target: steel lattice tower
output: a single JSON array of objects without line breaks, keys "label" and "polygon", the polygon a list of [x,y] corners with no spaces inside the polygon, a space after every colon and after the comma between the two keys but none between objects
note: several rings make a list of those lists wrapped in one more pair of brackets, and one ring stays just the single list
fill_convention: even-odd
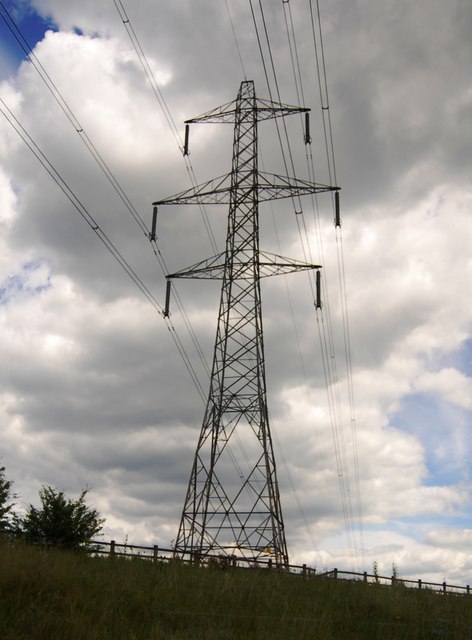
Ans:
[{"label": "steel lattice tower", "polygon": [[233,155],[231,173],[166,199],[154,202],[156,216],[157,205],[209,203],[229,204],[226,248],[224,252],[168,276],[168,282],[173,278],[222,278],[222,285],[209,394],[191,473],[175,547],[175,552],[190,551],[197,557],[215,553],[229,555],[237,553],[253,559],[263,556],[282,566],[288,563],[288,557],[272,441],[268,418],[260,285],[260,277],[303,270],[318,270],[320,266],[295,261],[259,250],[259,202],[268,200],[324,191],[336,191],[335,187],[259,172],[258,167],[258,121],[310,110],[257,99],[252,81],[243,81],[235,101],[187,121],[185,154],[188,142],[188,124],[197,122],[234,123]]}]

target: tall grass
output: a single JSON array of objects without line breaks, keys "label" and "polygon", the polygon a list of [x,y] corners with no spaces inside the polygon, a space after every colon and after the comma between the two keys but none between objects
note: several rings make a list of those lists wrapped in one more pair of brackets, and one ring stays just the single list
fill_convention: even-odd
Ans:
[{"label": "tall grass", "polygon": [[346,581],[286,575],[275,572],[225,568],[201,568],[173,563],[153,565],[150,561],[113,558],[91,558],[84,555],[0,543],[0,640],[175,640],[242,640],[315,639],[319,640],[372,639],[471,639],[472,597],[445,595],[399,587],[391,588]]}]

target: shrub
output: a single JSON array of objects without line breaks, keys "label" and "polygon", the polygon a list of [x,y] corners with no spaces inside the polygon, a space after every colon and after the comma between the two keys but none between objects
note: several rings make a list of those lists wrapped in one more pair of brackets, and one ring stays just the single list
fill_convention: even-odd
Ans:
[{"label": "shrub", "polygon": [[39,492],[41,504],[39,510],[30,504],[24,517],[17,520],[18,533],[29,542],[49,546],[55,546],[67,549],[90,549],[92,539],[101,531],[104,520],[100,516],[97,510],[87,506],[85,499],[89,489],[83,489],[78,499],[74,500],[66,498],[63,492],[49,486],[43,486]]},{"label": "shrub", "polygon": [[16,496],[13,494],[12,489],[13,482],[5,478],[5,467],[1,466],[0,469],[0,534],[11,531],[12,524],[11,520],[12,516],[12,509],[14,505],[12,501]]}]

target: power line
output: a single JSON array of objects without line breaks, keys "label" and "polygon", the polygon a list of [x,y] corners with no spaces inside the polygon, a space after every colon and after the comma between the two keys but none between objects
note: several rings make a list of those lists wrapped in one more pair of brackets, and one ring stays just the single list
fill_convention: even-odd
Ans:
[{"label": "power line", "polygon": [[[174,119],[163,94],[136,32],[121,0],[114,0],[115,7],[123,24],[156,100],[164,114],[165,119],[181,152],[193,186],[197,184],[192,164],[188,156],[183,154],[183,143]],[[209,366],[179,294],[175,287],[173,287],[172,296],[176,303],[197,354],[208,377],[210,376]],[[213,251],[217,253],[216,243],[210,222],[205,207],[199,204],[200,210],[206,231]],[[170,273],[157,243],[157,238],[149,235],[153,251],[164,275]]]},{"label": "power line", "polygon": [[[164,111],[166,120],[176,139],[181,152],[183,151],[181,138],[156,78],[148,61],[135,30],[121,0],[114,0],[114,4],[125,27],[132,44],[140,61],[141,65],[160,107]],[[179,295],[174,286],[172,293],[196,350],[207,374],[210,375],[210,371],[196,335],[191,324]],[[202,216],[213,250],[217,252],[216,245],[210,223],[207,216],[206,211],[202,204],[198,202]],[[192,164],[188,157],[188,153],[184,152],[183,156],[193,187],[198,186]],[[168,272],[155,238],[151,238],[154,252],[159,261],[164,274]],[[241,53],[228,4],[226,0],[226,5],[243,72],[245,74]],[[244,459],[249,468],[249,457],[237,432],[235,438]],[[243,474],[237,460],[230,450],[229,455],[241,479]],[[247,487],[246,492],[250,493]]]},{"label": "power line", "polygon": [[[326,324],[318,323],[322,347],[324,342],[325,346],[322,350],[332,427],[346,529],[349,545],[354,550],[352,539],[352,514],[350,502],[349,479],[347,475],[348,469],[346,465],[343,423],[341,412],[341,401],[339,396],[332,325],[328,307],[328,332],[323,339]],[[330,183],[336,183],[336,176],[333,139],[329,109],[326,67],[321,27],[321,18],[317,1],[318,30],[320,42],[321,62],[319,57],[314,22],[313,10],[310,3],[310,9],[320,96],[322,110],[326,152],[328,163]],[[355,480],[359,519],[360,523],[362,518],[357,450],[353,416],[353,392],[349,332],[346,328],[347,310],[344,282],[341,288],[343,325],[347,370],[348,386],[354,454]],[[290,56],[298,101],[304,103],[303,83],[290,3],[286,0],[283,4]],[[305,220],[303,214],[296,216],[298,229],[305,260],[309,254],[311,261],[311,252]],[[277,76],[265,18],[261,0],[259,4],[274,82],[280,99]],[[266,80],[270,92],[270,86],[267,67],[253,7],[250,0],[251,10]],[[315,175],[311,150],[311,140],[306,137],[307,161],[311,181],[315,179]],[[317,211],[317,199],[312,195],[313,210]],[[293,163],[288,135],[285,129],[287,145]],[[327,291],[326,276],[323,272],[323,279]],[[313,292],[312,278],[308,279]]]},{"label": "power line", "polygon": [[91,140],[69,105],[48,73],[37,57],[32,48],[27,41],[16,23],[6,8],[3,0],[0,0],[1,16],[7,27],[39,75],[54,99],[61,109],[72,126],[78,134],[83,143],[114,189],[130,214],[138,225],[142,232],[147,236],[149,231],[145,223],[136,209],[131,202],[104,159]]},{"label": "power line", "polygon": [[[348,545],[355,556],[355,546],[353,541],[352,522],[352,512],[349,485],[348,467],[346,463],[346,459],[341,402],[339,395],[332,327],[330,315],[328,313],[328,332],[326,336],[324,323],[318,323],[325,375],[331,426],[341,495],[341,499]],[[285,11],[287,2],[283,2],[284,12],[297,96],[300,103],[300,94],[304,102],[303,85],[292,17],[290,8],[291,27],[293,36],[293,49]],[[297,208],[294,203],[295,213],[300,214],[296,216],[298,230],[305,261],[309,257],[312,262],[310,244],[300,201]],[[280,102],[280,91],[262,1],[258,0],[271,69],[277,94]],[[254,25],[265,77],[270,95],[272,99],[269,75],[252,1],[249,0]],[[285,124],[283,121],[287,147],[293,172],[295,172],[290,142]],[[323,117],[327,155],[329,154],[327,125],[323,108]],[[332,159],[328,158],[330,166],[335,167],[334,160],[334,148],[332,142],[332,131],[330,134]],[[287,165],[279,129],[277,128],[285,168]],[[326,91],[327,96],[326,68],[323,54],[323,67]],[[359,480],[357,456],[355,460],[356,470],[356,483]],[[331,185],[335,172],[330,170],[329,174]],[[309,282],[313,293],[313,282],[309,274]],[[314,170],[313,165],[310,177],[314,180]],[[316,196],[312,196],[315,209]],[[322,107],[327,106],[321,97]],[[356,493],[360,498],[360,488]],[[298,69],[298,77],[295,69],[296,65]],[[321,72],[318,80],[321,82]],[[323,274],[325,282],[327,277]],[[310,157],[312,162],[312,153]]]},{"label": "power line", "polygon": [[[363,519],[359,469],[357,438],[355,416],[355,406],[349,321],[348,310],[346,281],[340,219],[336,213],[335,217],[338,275],[340,291],[341,310],[348,396],[354,464],[354,478],[356,489],[357,514],[359,525],[362,545]],[[315,13],[312,0],[309,0],[310,16],[320,99],[329,178],[337,182],[335,157],[328,86],[319,0],[316,0],[316,22],[317,28],[315,28]]]},{"label": "power line", "polygon": [[[125,9],[122,0],[113,0],[120,18],[127,32],[128,36],[155,97],[164,115],[166,121],[172,133],[184,160],[192,185],[196,186],[197,182],[194,170],[188,154],[184,153],[184,145],[181,137],[170,110],[145,53],[130,18]],[[200,210],[204,224],[213,252],[217,254],[217,247],[211,224],[204,206],[200,205]]]},{"label": "power line", "polygon": [[[145,223],[106,163],[103,157],[97,149],[74,114],[71,108],[25,38],[6,8],[2,0],[0,0],[1,17],[19,45],[39,75],[71,125],[79,135],[88,150],[108,180],[143,233],[149,238],[149,231]],[[199,381],[195,373],[183,345],[170,320],[166,318],[167,324],[170,326],[175,343],[195,384]],[[180,300],[178,298],[178,303],[181,307],[191,339],[208,374],[208,366],[204,358],[195,335],[186,315]],[[167,108],[167,117],[169,124],[173,123],[172,117]],[[157,249],[157,245],[155,242],[154,253],[156,257],[161,254]],[[165,102],[162,98],[161,108],[166,109]],[[203,390],[199,389],[199,393],[204,398]],[[178,134],[174,124],[174,131]],[[146,60],[146,65],[150,68]],[[156,97],[160,96],[156,92]]]},{"label": "power line", "polygon": [[[167,122],[177,142],[180,152],[184,151],[181,138],[156,78],[148,61],[135,30],[121,0],[113,0],[146,76],[160,107],[163,111]],[[172,293],[198,356],[208,377],[211,373],[206,359],[195,332],[189,319],[179,294],[174,285]],[[204,223],[213,251],[217,253],[216,241],[204,206],[198,202]],[[155,238],[151,238],[151,243],[164,275],[169,272]],[[197,186],[196,176],[191,162],[187,153],[182,153],[192,185]],[[239,434],[235,434],[236,440],[245,461],[249,466],[249,457],[240,439]],[[240,477],[244,476],[235,456],[229,451],[230,458]],[[226,5],[233,29],[233,33],[243,69],[244,69],[237,39],[228,5]],[[199,382],[200,396],[203,398],[203,390]]]},{"label": "power line", "polygon": [[[274,103],[273,95],[261,39],[252,0],[249,0],[250,7],[257,40],[265,77],[270,100]],[[259,6],[268,53],[278,101],[282,103],[275,67],[264,11],[261,0],[259,0]],[[288,164],[278,121],[276,120],[275,124],[283,161],[285,173],[289,175]],[[285,117],[282,117],[282,123],[284,130],[286,143],[292,171],[293,177],[296,177],[290,142],[285,121]],[[300,197],[291,197],[294,213],[300,213],[302,209]]]},{"label": "power line", "polygon": [[158,313],[162,315],[163,311],[161,306],[150,291],[104,231],[103,231],[87,208],[72,190],[60,174],[55,168],[9,108],[1,97],[0,102],[4,106],[0,108],[5,118],[31,151],[43,167],[61,190],[66,196],[80,215],[99,238],[102,243],[113,256],[138,288],[139,288]]},{"label": "power line", "polygon": [[[318,38],[316,34],[315,19],[312,0],[309,0],[310,18],[312,33],[319,92],[322,114],[325,143],[326,155],[328,166],[329,179],[336,181],[336,167],[334,159],[334,148],[331,122],[329,98],[323,42],[321,24],[321,19],[318,0],[316,0],[316,10],[318,29]],[[321,62],[320,60],[319,49],[321,54]]]},{"label": "power line", "polygon": [[247,80],[247,76],[240,48],[239,43],[234,25],[228,2],[228,0],[225,0],[226,7],[234,39],[238,55],[243,73],[244,79]]},{"label": "power line", "polygon": [[[333,381],[328,378],[328,374],[331,370],[328,359],[325,355],[325,351],[322,347],[323,359],[323,365],[325,373],[328,396],[328,403],[331,419],[330,423],[332,431],[340,485],[342,507],[344,516],[347,539],[350,548],[354,550],[352,540],[348,494],[345,489],[345,466],[342,462],[342,453],[340,445],[339,431],[336,408],[332,395]],[[297,227],[305,261],[311,256],[311,250],[300,200],[297,207],[292,199],[294,209],[296,214]],[[259,0],[259,4],[271,66],[277,93],[280,101],[280,92],[268,32],[261,0]],[[272,95],[267,67],[264,56],[261,39],[252,2],[249,0],[254,25],[265,76],[271,101]],[[288,133],[284,122],[285,135],[293,172],[294,166]],[[277,125],[277,131],[285,168],[287,172],[287,163],[280,133]],[[308,279],[313,293],[313,282],[309,274]],[[320,332],[320,342],[323,347],[322,336]],[[319,329],[325,326],[318,324]]]},{"label": "power line", "polygon": [[[161,317],[164,317],[164,312],[162,307],[136,272],[101,227],[87,208],[77,196],[19,121],[5,102],[0,97],[0,110],[8,122],[68,199],[82,218],[97,236],[101,242]],[[178,351],[182,358],[194,385],[202,400],[205,401],[205,394],[186,351],[170,319],[164,318]]]}]

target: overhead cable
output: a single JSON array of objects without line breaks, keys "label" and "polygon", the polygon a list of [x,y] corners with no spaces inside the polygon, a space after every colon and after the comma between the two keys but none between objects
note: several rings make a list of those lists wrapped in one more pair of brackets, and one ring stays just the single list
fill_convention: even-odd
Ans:
[{"label": "overhead cable", "polygon": [[[72,126],[80,136],[86,147],[108,180],[143,233],[149,238],[149,232],[146,224],[143,220],[107,164],[87,134],[58,88],[39,60],[6,8],[2,0],[0,0],[1,16],[10,31],[56,101]],[[187,327],[190,331],[192,340],[201,356],[201,350],[196,343],[196,338],[187,321]],[[184,346],[180,341],[179,350]],[[181,354],[185,360],[187,355]],[[205,360],[204,365],[208,368]]]},{"label": "overhead cable", "polygon": [[[0,98],[0,110],[9,123],[57,185],[69,200],[79,214],[98,237],[101,242],[161,317],[164,316],[162,307],[140,277],[100,226],[87,208],[77,196],[19,121],[2,98]],[[168,328],[196,388],[200,396],[204,401],[205,395],[186,351],[171,322],[167,321]]]},{"label": "overhead cable", "polygon": [[100,240],[125,271],[134,283],[141,291],[159,314],[163,311],[161,306],[147,287],[107,235],[101,228],[87,208],[72,190],[19,121],[1,97],[0,101],[3,106],[0,108],[5,118],[21,138],[54,181],[66,196],[80,215],[99,238]]},{"label": "overhead cable", "polygon": [[234,25],[228,2],[228,0],[225,0],[226,7],[234,39],[238,55],[243,73],[244,79],[247,80],[247,76],[240,48],[239,43]]},{"label": "overhead cable", "polygon": [[[188,156],[188,144],[182,145],[182,140],[170,110],[163,95],[135,30],[121,0],[114,0],[114,4],[123,23],[146,76],[160,107],[163,111],[167,122],[181,151],[193,186],[197,186],[197,182],[192,164]],[[199,359],[208,377],[210,377],[211,373],[206,358],[176,287],[174,286],[171,294],[176,303]],[[211,225],[204,206],[199,204],[200,210],[213,252],[218,252]],[[165,276],[169,271],[158,245],[155,234],[149,234],[154,253]],[[249,458],[244,446],[237,435],[237,442],[244,458],[248,462]],[[238,473],[242,478],[242,471],[235,457],[230,450],[229,454]],[[203,398],[203,390],[200,384],[201,394]],[[166,315],[167,320],[170,321]]]},{"label": "overhead cable", "polygon": [[[340,396],[332,323],[330,311],[328,284],[325,269],[322,275],[324,286],[324,308],[317,311],[318,326],[328,398],[328,402],[335,454],[348,543],[355,555],[352,525],[353,512],[351,502],[349,475],[349,466],[347,460],[344,433],[344,421]],[[319,7],[317,2],[317,28],[315,32],[315,17],[311,4],[310,11],[323,125],[330,183],[337,184],[336,179],[333,138],[331,128],[326,70]],[[283,2],[284,17],[294,82],[298,101],[305,103],[304,87],[291,7],[289,0]],[[354,428],[351,432],[354,452],[354,471],[358,512],[358,520],[361,524],[361,508],[357,446]],[[312,193],[312,200],[320,259],[324,265],[324,255],[318,207],[318,197]],[[310,181],[315,181],[315,171],[310,136],[304,133],[306,157]],[[303,251],[310,252],[310,244],[304,216],[297,216],[297,223]],[[347,311],[345,297],[342,301],[343,326],[346,360],[350,363],[350,347],[347,343],[345,317]],[[353,396],[352,379],[352,369],[348,365],[347,378],[352,428],[352,401]],[[340,248],[337,240],[338,253]],[[310,286],[313,287],[310,277]]]},{"label": "overhead cable", "polygon": [[[145,75],[156,99],[164,115],[166,121],[177,143],[178,147],[181,152],[193,186],[197,186],[197,182],[192,164],[188,156],[188,148],[184,144],[171,112],[169,108],[145,53],[130,19],[121,0],[114,0],[115,7],[126,30],[131,43],[136,53]],[[204,206],[200,204],[199,207],[207,234],[214,254],[218,252],[216,243],[211,224]],[[185,149],[187,153],[183,153]]]},{"label": "overhead cable", "polygon": [[119,182],[114,175],[102,156],[93,143],[54,82],[41,63],[14,20],[6,8],[3,0],[0,0],[1,17],[17,42],[41,78],[55,100],[61,109],[104,174],[143,233],[148,236],[148,229],[144,221],[127,196]]}]

